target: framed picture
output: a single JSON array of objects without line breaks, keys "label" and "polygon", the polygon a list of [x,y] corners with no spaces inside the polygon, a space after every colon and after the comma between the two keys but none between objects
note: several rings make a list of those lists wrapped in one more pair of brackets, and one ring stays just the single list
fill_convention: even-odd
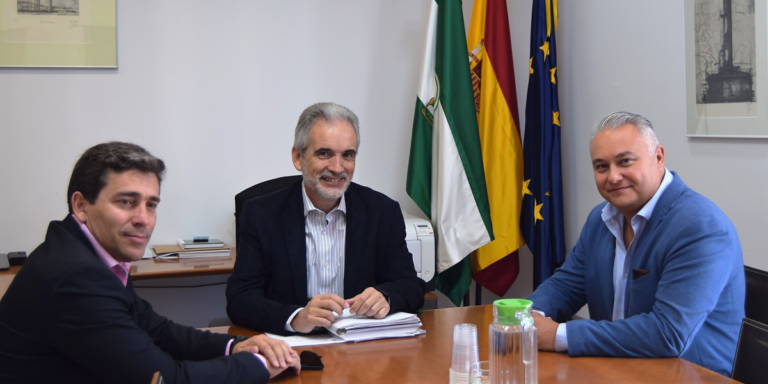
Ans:
[{"label": "framed picture", "polygon": [[765,0],[685,0],[686,126],[686,135],[696,137],[725,137],[768,138],[768,70],[766,64],[768,60],[768,32],[766,28],[768,13]]},{"label": "framed picture", "polygon": [[0,67],[94,67],[117,68],[116,33],[116,0],[0,0]]}]

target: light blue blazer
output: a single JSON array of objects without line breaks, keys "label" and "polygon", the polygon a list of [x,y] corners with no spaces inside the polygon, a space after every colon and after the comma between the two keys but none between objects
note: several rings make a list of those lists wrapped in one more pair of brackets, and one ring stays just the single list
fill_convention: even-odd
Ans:
[{"label": "light blue blazer", "polygon": [[567,321],[585,304],[589,305],[590,320],[576,320],[567,322],[567,336],[570,356],[680,357],[730,377],[741,321],[744,316],[745,284],[742,253],[737,233],[731,222],[715,204],[686,186],[674,171],[674,179],[661,196],[638,241],[631,263],[630,275],[636,269],[650,271],[642,277],[639,270],[627,279],[625,311],[625,319],[611,322],[614,302],[613,273],[615,239],[601,218],[601,212],[606,203],[600,204],[591,211],[578,240],[562,267],[529,297],[535,307],[559,322]]}]

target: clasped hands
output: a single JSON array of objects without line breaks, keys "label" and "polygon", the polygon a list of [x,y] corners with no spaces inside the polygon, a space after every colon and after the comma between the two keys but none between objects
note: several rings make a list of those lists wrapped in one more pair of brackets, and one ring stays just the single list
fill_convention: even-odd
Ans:
[{"label": "clasped hands", "polygon": [[315,326],[324,327],[328,327],[335,321],[336,317],[341,315],[344,309],[350,308],[350,313],[362,315],[375,318],[382,318],[388,314],[390,310],[390,306],[383,294],[374,288],[369,287],[357,296],[345,300],[334,294],[323,294],[314,296],[310,301],[291,321],[290,326],[294,331],[304,333],[310,332]]}]

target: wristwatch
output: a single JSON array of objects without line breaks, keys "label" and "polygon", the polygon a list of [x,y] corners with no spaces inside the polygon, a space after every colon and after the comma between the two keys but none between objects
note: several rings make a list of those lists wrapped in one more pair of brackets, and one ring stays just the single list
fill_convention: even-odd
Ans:
[{"label": "wristwatch", "polygon": [[232,343],[230,344],[229,355],[232,355],[235,347],[237,344],[250,338],[247,336],[240,335],[235,338],[234,339]]}]

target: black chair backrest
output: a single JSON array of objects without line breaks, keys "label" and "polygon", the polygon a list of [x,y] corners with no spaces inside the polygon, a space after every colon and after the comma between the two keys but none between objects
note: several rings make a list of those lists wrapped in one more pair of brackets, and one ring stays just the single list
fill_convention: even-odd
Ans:
[{"label": "black chair backrest", "polygon": [[764,324],[768,324],[768,272],[751,267],[745,266],[746,291],[745,308],[745,317],[755,320]]},{"label": "black chair backrest", "polygon": [[768,325],[744,317],[742,324],[735,358],[731,378],[746,384],[759,383],[765,383],[768,378]]},{"label": "black chair backrest", "polygon": [[235,195],[236,239],[236,244],[239,249],[240,242],[239,237],[240,233],[239,228],[239,220],[245,201],[252,198],[262,196],[284,188],[300,180],[303,177],[300,175],[296,175],[292,176],[286,176],[264,181],[250,187]]}]

